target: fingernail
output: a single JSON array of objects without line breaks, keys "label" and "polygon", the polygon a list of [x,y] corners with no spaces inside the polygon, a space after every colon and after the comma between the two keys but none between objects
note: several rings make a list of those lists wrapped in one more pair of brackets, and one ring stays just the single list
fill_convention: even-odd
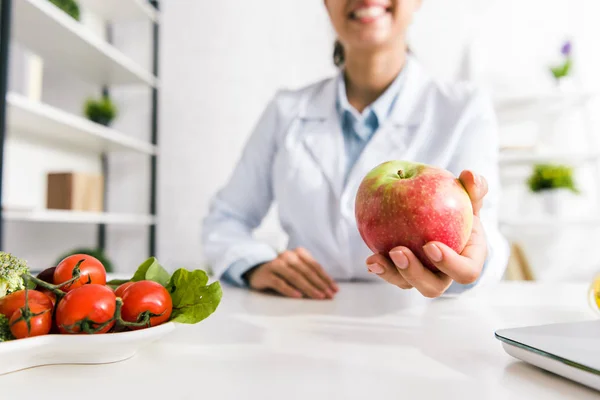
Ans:
[{"label": "fingernail", "polygon": [[329,289],[325,289],[326,294],[328,298],[333,298],[334,293],[333,292],[333,291]]},{"label": "fingernail", "polygon": [[430,260],[434,262],[439,262],[441,261],[443,257],[442,253],[440,249],[437,245],[436,245],[432,243],[428,244],[423,247],[424,251]]},{"label": "fingernail", "polygon": [[337,284],[333,283],[331,287],[333,288],[331,289],[335,292],[338,292],[339,290],[339,286],[338,288]]},{"label": "fingernail", "polygon": [[390,251],[390,256],[396,267],[400,269],[404,269],[408,268],[409,263],[408,259],[403,251],[399,250],[395,250],[391,252]]},{"label": "fingernail", "polygon": [[472,173],[474,178],[474,181],[477,187],[478,187],[482,186],[482,182],[481,178],[478,174]]},{"label": "fingernail", "polygon": [[320,299],[324,299],[326,297],[325,293],[321,292],[317,292],[317,297]]},{"label": "fingernail", "polygon": [[384,269],[381,265],[377,264],[369,264],[368,267],[369,271],[376,274],[382,274],[384,271]]}]

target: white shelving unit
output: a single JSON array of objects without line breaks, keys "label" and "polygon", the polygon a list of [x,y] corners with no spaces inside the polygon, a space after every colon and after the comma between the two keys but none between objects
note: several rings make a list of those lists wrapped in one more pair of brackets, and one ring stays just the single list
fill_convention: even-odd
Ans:
[{"label": "white shelving unit", "polygon": [[513,229],[555,229],[567,226],[571,227],[575,226],[582,227],[595,227],[600,226],[600,216],[592,216],[588,217],[569,217],[547,218],[530,218],[526,217],[522,218],[505,218],[500,222],[504,225]]},{"label": "white shelving unit", "polygon": [[101,213],[55,210],[24,211],[8,209],[4,211],[4,219],[8,221],[31,222],[62,223],[108,224],[113,225],[150,225],[155,223],[155,217],[145,215],[114,213]]},{"label": "white shelving unit", "polygon": [[[62,66],[89,81],[107,85],[142,84],[153,86],[157,85],[157,80],[151,73],[134,62],[97,35],[90,31],[47,0],[13,0],[14,8],[13,12],[12,33],[14,39],[44,59],[46,63]],[[123,0],[121,1],[111,1],[117,9],[123,4],[138,2],[134,0]]]},{"label": "white shelving unit", "polygon": [[[499,161],[502,168],[519,167],[544,163],[557,163],[570,165],[574,167],[589,166],[595,167],[597,178],[598,193],[600,196],[600,154],[593,130],[589,113],[586,107],[589,101],[600,94],[600,90],[573,90],[564,92],[558,91],[527,95],[496,98],[494,102],[499,122],[503,124],[510,124],[525,121],[537,121],[551,115],[576,108],[584,110],[584,115],[588,145],[578,151],[566,152],[556,149],[551,151],[531,150],[514,150],[500,152]],[[600,227],[600,209],[597,215],[575,218],[556,216],[549,216],[545,218],[531,218],[527,216],[513,217],[501,217],[500,224],[505,228],[513,230],[536,229],[559,229],[563,227]]]},{"label": "white shelving unit", "polygon": [[[149,227],[150,254],[155,251],[156,198],[157,116],[157,98],[158,78],[149,70],[139,65],[86,26],[75,20],[48,0],[1,0],[0,5],[0,32],[4,33],[0,39],[0,83],[3,105],[0,109],[0,126],[2,149],[6,138],[21,137],[83,153],[96,154],[99,160],[108,152],[134,152],[149,156],[151,163],[151,188],[149,196],[150,210],[148,214],[132,214],[105,212],[86,212],[62,210],[27,209],[18,204],[3,205],[0,220],[0,246],[2,242],[1,223],[5,221],[35,223],[99,224],[99,243],[104,243],[104,225],[133,225]],[[6,92],[9,41],[15,41],[42,59],[45,64],[63,68],[83,80],[103,88],[119,85],[140,85],[152,88],[152,108],[151,141],[143,141],[111,128],[92,122],[85,118],[15,93]],[[109,23],[122,21],[143,20],[152,23],[153,62],[152,69],[156,70],[157,63],[158,31],[159,14],[157,3],[144,0],[76,0],[81,9],[93,13]]]},{"label": "white shelving unit", "polygon": [[600,90],[574,90],[565,92],[554,91],[508,96],[501,96],[494,99],[494,106],[501,122],[506,123],[511,123],[540,118],[561,111],[583,106],[591,99],[599,94]]},{"label": "white shelving unit", "polygon": [[141,20],[148,17],[151,21],[158,21],[158,14],[154,8],[149,5],[147,1],[139,0],[78,0],[80,5],[92,11],[106,20],[114,21]]},{"label": "white shelving unit", "polygon": [[29,135],[33,137],[47,140],[57,144],[65,144],[79,149],[98,152],[131,151],[152,155],[158,153],[155,145],[139,140],[83,118],[39,102],[34,102],[21,95],[11,92],[7,96],[7,120],[9,137],[18,132],[19,136]]},{"label": "white shelving unit", "polygon": [[506,153],[501,153],[499,159],[500,165],[527,165],[539,163],[567,163],[573,165],[580,165],[587,162],[600,160],[600,153],[596,152],[564,153],[553,152],[543,153],[519,152],[508,152]]}]

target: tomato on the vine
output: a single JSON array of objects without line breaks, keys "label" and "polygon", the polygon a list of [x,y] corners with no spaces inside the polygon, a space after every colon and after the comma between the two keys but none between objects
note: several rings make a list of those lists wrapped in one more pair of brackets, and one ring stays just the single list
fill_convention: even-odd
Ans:
[{"label": "tomato on the vine", "polygon": [[53,308],[56,304],[56,294],[50,290],[48,289],[41,289],[40,292],[44,294],[51,300],[52,306]]},{"label": "tomato on the vine", "polygon": [[50,332],[52,324],[52,309],[49,309],[38,303],[29,303],[28,307],[20,308],[13,313],[10,319],[9,324],[11,332],[16,339],[45,335]]},{"label": "tomato on the vine", "polygon": [[[14,313],[19,309],[25,306],[25,290],[24,289],[12,293],[0,298],[0,314],[4,314],[7,318],[11,318]],[[54,304],[51,298],[46,294],[40,291],[34,290],[27,290],[27,302],[30,306],[33,304],[38,304],[47,309],[52,309]]]},{"label": "tomato on the vine", "polygon": [[99,260],[92,256],[84,254],[76,254],[65,258],[59,263],[54,272],[53,278],[54,284],[59,285],[72,279],[77,266],[79,263],[80,278],[70,283],[61,286],[61,290],[68,291],[81,287],[87,284],[93,284],[106,285],[106,270]]},{"label": "tomato on the vine", "polygon": [[61,333],[105,333],[109,331],[115,323],[116,297],[113,291],[106,286],[95,284],[88,284],[69,291],[59,302],[56,309],[56,322]]},{"label": "tomato on the vine", "polygon": [[116,291],[115,289],[115,293],[116,297],[118,297],[122,298],[126,290],[132,285],[136,283],[137,282],[126,282],[117,287]]},{"label": "tomato on the vine", "polygon": [[[161,285],[152,281],[139,281],[128,287],[122,298],[123,302],[121,318],[128,322],[142,322],[149,315],[149,324],[145,327],[159,325],[169,320],[172,310],[172,300],[167,290]],[[138,327],[132,329],[139,329],[144,327]]]}]

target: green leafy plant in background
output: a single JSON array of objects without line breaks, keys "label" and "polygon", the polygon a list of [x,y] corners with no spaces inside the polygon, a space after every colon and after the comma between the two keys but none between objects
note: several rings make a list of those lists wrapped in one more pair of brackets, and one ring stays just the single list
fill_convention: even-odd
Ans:
[{"label": "green leafy plant in background", "polygon": [[78,21],[80,20],[80,10],[77,2],[73,0],[48,0],[54,5],[62,10],[67,14],[73,18]]},{"label": "green leafy plant in background", "polygon": [[573,170],[570,166],[547,164],[539,164],[535,165],[532,173],[527,182],[531,191],[535,193],[547,190],[560,189],[566,189],[571,191],[574,193],[579,193],[574,181],[573,174]]},{"label": "green leafy plant in background", "polygon": [[87,118],[92,121],[103,125],[108,126],[113,121],[117,114],[117,110],[114,104],[108,96],[103,96],[99,99],[88,99],[86,102],[84,111]]},{"label": "green leafy plant in background", "polygon": [[561,48],[561,55],[563,59],[561,63],[555,66],[550,67],[550,70],[556,80],[559,80],[569,75],[572,65],[572,45],[571,41],[566,41]]},{"label": "green leafy plant in background", "polygon": [[108,273],[114,272],[114,267],[111,261],[102,250],[98,249],[90,248],[77,248],[65,253],[57,260],[53,266],[57,265],[65,258],[72,255],[77,254],[84,254],[92,256],[99,260],[103,265]]}]

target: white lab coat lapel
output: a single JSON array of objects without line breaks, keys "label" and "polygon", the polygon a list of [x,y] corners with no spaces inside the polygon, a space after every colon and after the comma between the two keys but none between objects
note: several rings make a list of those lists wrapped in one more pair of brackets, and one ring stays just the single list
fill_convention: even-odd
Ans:
[{"label": "white lab coat lapel", "polygon": [[340,122],[336,107],[336,79],[330,79],[315,93],[308,98],[304,110],[300,113],[302,143],[325,175],[336,197],[340,198],[343,188],[344,167],[346,162],[345,145]]},{"label": "white lab coat lapel", "polygon": [[368,143],[350,172],[347,186],[343,191],[348,195],[353,195],[358,186],[366,174],[374,167],[386,161],[400,159],[412,158],[410,150],[418,141],[415,136],[423,116],[420,111],[424,109],[419,105],[425,92],[425,80],[419,65],[409,57],[403,71],[406,75],[405,79],[389,117],[380,127]]}]

